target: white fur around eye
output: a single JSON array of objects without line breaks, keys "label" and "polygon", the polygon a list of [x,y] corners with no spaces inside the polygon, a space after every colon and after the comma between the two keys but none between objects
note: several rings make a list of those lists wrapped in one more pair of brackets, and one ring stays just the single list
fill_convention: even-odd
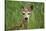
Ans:
[{"label": "white fur around eye", "polygon": [[22,14],[25,15],[25,13]]},{"label": "white fur around eye", "polygon": [[30,13],[32,12],[28,12],[28,15],[32,14]]}]

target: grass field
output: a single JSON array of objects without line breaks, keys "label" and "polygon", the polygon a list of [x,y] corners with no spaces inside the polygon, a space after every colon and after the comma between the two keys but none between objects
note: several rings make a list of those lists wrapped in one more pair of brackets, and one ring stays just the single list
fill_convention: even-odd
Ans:
[{"label": "grass field", "polygon": [[21,13],[22,15],[21,10],[22,8],[20,7],[27,5],[25,4],[30,3],[30,5],[33,5],[32,15],[31,15],[28,26],[29,29],[33,29],[44,28],[44,3],[34,2],[25,2],[13,1],[8,1],[6,5],[6,24],[5,22],[6,26],[6,29],[10,29],[14,27],[14,25],[15,27],[18,22],[20,23],[22,17]]}]

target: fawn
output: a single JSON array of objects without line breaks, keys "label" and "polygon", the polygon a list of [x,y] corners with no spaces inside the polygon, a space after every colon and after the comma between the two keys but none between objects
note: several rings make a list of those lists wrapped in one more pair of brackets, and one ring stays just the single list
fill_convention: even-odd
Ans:
[{"label": "fawn", "polygon": [[28,29],[29,18],[32,12],[33,6],[34,5],[30,6],[26,6],[22,7],[22,12],[21,10],[23,17],[21,18],[23,18],[19,25],[15,25],[17,26],[13,28],[17,30],[22,29]]},{"label": "fawn", "polygon": [[22,11],[21,11],[23,16],[21,22],[19,26],[17,27],[20,27],[16,29],[28,29],[29,18],[32,12],[33,6],[33,5],[30,6],[26,6],[22,7]]}]

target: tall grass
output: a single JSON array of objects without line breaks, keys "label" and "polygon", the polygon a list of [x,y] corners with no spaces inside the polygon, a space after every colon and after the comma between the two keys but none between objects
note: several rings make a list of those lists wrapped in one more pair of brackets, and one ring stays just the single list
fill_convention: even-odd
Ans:
[{"label": "tall grass", "polygon": [[25,4],[30,3],[30,5],[34,5],[33,6],[32,14],[31,14],[28,26],[28,28],[32,29],[36,28],[34,29],[39,28],[43,28],[44,26],[44,3],[34,2],[26,2],[14,1],[8,1],[6,5],[6,28],[9,29],[14,27],[14,25],[15,27],[17,23],[20,23],[22,17],[21,13],[22,15],[21,10],[22,8],[20,7],[27,5]]}]

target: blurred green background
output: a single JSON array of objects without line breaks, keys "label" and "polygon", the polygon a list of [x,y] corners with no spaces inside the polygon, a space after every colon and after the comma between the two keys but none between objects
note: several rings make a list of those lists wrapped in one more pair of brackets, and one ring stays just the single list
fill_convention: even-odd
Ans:
[{"label": "blurred green background", "polygon": [[44,3],[40,2],[28,2],[16,1],[8,1],[6,4],[6,11],[5,9],[6,13],[6,24],[5,22],[6,26],[6,29],[10,29],[14,27],[14,25],[15,27],[17,23],[20,23],[22,17],[22,13],[21,12],[22,6],[24,6],[28,3],[31,3],[29,4],[34,6],[33,7],[32,14],[31,14],[28,26],[29,29],[35,29],[40,28],[44,28]]}]

